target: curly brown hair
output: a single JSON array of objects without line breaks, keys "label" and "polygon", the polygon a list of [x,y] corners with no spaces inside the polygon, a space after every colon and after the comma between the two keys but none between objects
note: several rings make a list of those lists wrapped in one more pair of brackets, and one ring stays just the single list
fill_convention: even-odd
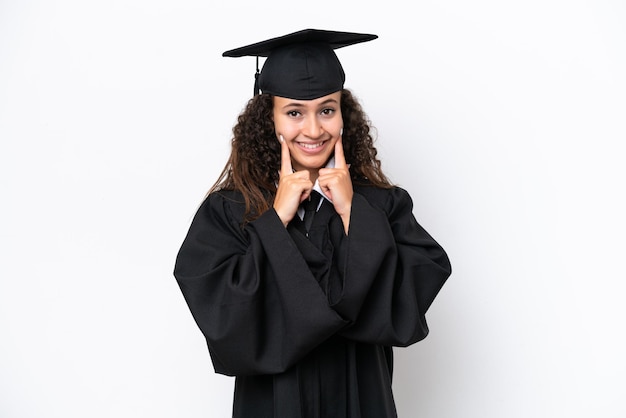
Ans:
[{"label": "curly brown hair", "polygon": [[[271,207],[276,191],[281,163],[281,149],[274,130],[273,113],[273,96],[266,94],[259,94],[250,99],[233,129],[232,147],[231,154],[222,172],[208,193],[223,190],[236,190],[242,193],[246,207],[245,222],[251,221]],[[346,161],[350,166],[349,170],[354,184],[367,185],[389,189],[393,185],[383,173],[371,132],[373,126],[355,97],[349,90],[343,88],[340,103],[343,121],[343,129],[342,140]]]}]

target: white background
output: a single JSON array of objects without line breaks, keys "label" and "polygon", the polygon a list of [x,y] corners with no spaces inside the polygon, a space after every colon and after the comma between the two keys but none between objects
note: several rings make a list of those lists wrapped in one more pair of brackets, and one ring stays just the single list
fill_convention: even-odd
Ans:
[{"label": "white background", "polygon": [[84,1],[0,0],[0,418],[226,417],[230,415],[233,379],[213,374],[207,350],[172,276],[174,258],[197,206],[227,160],[231,127],[252,92],[254,58],[221,58],[222,51],[307,27],[375,33],[379,40],[337,51],[347,73],[347,85],[360,99],[378,131],[378,148],[387,174],[414,196],[416,217],[450,253],[454,271],[429,313],[431,335],[421,343],[397,351],[394,391],[402,418],[625,417],[626,389],[624,279],[624,142],[626,138],[626,4],[620,0],[426,1],[269,2],[265,1],[135,0]]}]

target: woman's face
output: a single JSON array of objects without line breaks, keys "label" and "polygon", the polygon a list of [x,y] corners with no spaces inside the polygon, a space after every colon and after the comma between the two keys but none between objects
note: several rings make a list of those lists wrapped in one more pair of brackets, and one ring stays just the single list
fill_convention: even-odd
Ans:
[{"label": "woman's face", "polygon": [[274,96],[273,115],[276,134],[278,139],[281,134],[289,147],[293,168],[298,171],[305,169],[311,170],[324,167],[333,153],[335,144],[339,140],[343,126],[340,104],[341,92],[340,91],[312,100],[297,100]]}]

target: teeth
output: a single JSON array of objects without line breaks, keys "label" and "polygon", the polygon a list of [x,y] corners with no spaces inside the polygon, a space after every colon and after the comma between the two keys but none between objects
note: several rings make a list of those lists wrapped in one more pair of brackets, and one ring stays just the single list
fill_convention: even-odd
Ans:
[{"label": "teeth", "polygon": [[310,149],[314,149],[321,146],[324,143],[322,142],[315,144],[300,143],[302,144],[299,144],[305,148]]}]

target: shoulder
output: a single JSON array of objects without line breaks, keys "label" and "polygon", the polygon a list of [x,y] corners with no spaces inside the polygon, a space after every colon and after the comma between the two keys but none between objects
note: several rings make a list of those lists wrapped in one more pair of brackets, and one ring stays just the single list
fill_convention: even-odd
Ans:
[{"label": "shoulder", "polygon": [[245,202],[243,196],[240,192],[228,190],[220,190],[209,193],[200,206],[198,210],[197,216],[207,219],[229,220],[237,224],[242,221],[245,211]]},{"label": "shoulder", "polygon": [[245,206],[245,201],[242,193],[234,190],[219,190],[211,192],[206,198],[205,203],[212,205],[216,205],[241,206]]},{"label": "shoulder", "polygon": [[383,188],[365,185],[356,185],[354,188],[355,193],[362,195],[368,202],[372,206],[384,211],[389,215],[393,212],[399,210],[412,210],[413,206],[412,198],[406,190],[397,186],[393,186],[389,188]]}]

